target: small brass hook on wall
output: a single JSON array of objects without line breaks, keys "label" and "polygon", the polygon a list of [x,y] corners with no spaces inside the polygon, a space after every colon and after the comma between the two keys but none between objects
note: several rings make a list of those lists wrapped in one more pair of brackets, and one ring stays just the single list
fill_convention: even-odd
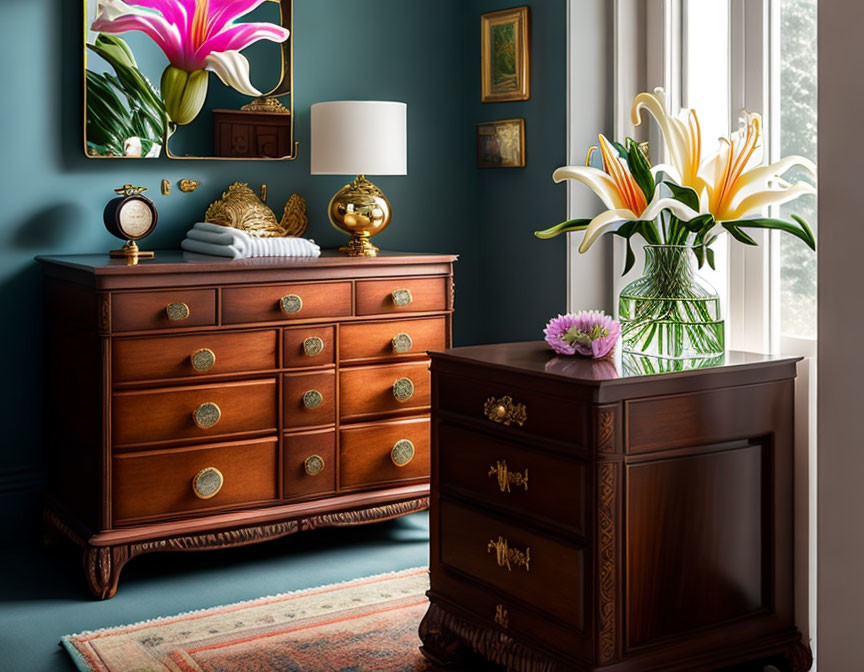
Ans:
[{"label": "small brass hook on wall", "polygon": [[201,182],[193,180],[186,179],[182,179],[179,183],[179,187],[181,191],[185,193],[189,193],[193,192],[200,186]]}]

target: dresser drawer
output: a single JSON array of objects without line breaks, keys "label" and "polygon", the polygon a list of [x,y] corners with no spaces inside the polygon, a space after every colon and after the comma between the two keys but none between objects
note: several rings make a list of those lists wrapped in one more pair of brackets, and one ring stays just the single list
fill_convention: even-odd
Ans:
[{"label": "dresser drawer", "polygon": [[586,485],[586,466],[582,463],[530,450],[519,445],[447,424],[438,426],[439,483],[442,490],[469,496],[481,503],[512,511],[521,515],[534,516],[583,536],[586,532],[585,517],[587,492]]},{"label": "dresser drawer", "polygon": [[277,331],[265,331],[225,334],[212,332],[191,336],[165,336],[161,337],[116,339],[112,347],[112,374],[115,382],[123,382],[246,372],[268,371],[277,368]]},{"label": "dresser drawer", "polygon": [[[547,395],[513,386],[487,382],[474,378],[438,374],[438,400],[441,409],[500,428],[514,436],[534,435],[568,443],[587,450],[590,427],[589,418],[589,406],[584,403]],[[482,369],[477,369],[476,374],[482,377]]]},{"label": "dresser drawer", "polygon": [[277,423],[276,379],[263,380],[115,393],[113,397],[112,428],[114,444],[118,446],[197,438],[206,439],[211,437],[258,431],[276,431]]},{"label": "dresser drawer", "polygon": [[446,319],[442,317],[429,319],[368,323],[358,323],[346,325],[341,328],[340,349],[340,360],[345,363],[355,360],[425,356],[428,350],[438,350],[447,347],[447,328]]},{"label": "dresser drawer", "polygon": [[430,438],[429,419],[424,417],[344,428],[340,431],[340,480],[342,488],[354,488],[385,483],[428,478],[430,465],[429,450]]},{"label": "dresser drawer", "polygon": [[408,279],[396,278],[383,280],[357,281],[357,315],[367,315],[400,312],[426,312],[447,310],[447,277],[434,278]]},{"label": "dresser drawer", "polygon": [[335,372],[331,370],[318,373],[304,374],[289,374],[283,376],[283,399],[284,407],[283,424],[285,428],[309,427],[336,423]]},{"label": "dresser drawer", "polygon": [[284,329],[283,366],[287,368],[298,367],[311,367],[332,365],[335,361],[335,328],[331,326],[314,326],[316,327]]},{"label": "dresser drawer", "polygon": [[181,513],[202,509],[244,506],[273,500],[278,497],[278,442],[275,437],[244,442],[116,456],[113,460],[112,488],[113,492],[113,516],[116,521]]},{"label": "dresser drawer", "polygon": [[526,603],[543,605],[544,611],[581,629],[584,619],[582,607],[583,595],[584,550],[578,547],[558,542],[514,524],[504,522],[467,507],[442,500],[439,507],[441,537],[440,542],[440,560],[445,564]]},{"label": "dresser drawer", "polygon": [[352,298],[351,283],[336,283],[280,285],[255,287],[227,288],[222,291],[222,324],[233,324],[330,317],[350,316]]},{"label": "dresser drawer", "polygon": [[111,297],[111,314],[112,330],[116,332],[204,326],[216,325],[216,290],[211,289],[203,290],[183,289],[174,291],[115,293]]},{"label": "dresser drawer", "polygon": [[340,398],[341,416],[343,420],[360,418],[382,414],[414,411],[428,408],[430,401],[430,377],[428,360],[420,362],[392,365],[361,367],[342,369],[340,373]]},{"label": "dresser drawer", "polygon": [[285,499],[295,499],[311,495],[321,495],[333,493],[336,488],[336,431],[329,430],[284,436],[283,449],[284,486],[283,495]]}]

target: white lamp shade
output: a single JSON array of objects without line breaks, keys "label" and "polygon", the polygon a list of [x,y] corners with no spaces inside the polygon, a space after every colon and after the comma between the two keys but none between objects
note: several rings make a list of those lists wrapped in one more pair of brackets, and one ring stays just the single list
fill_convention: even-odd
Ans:
[{"label": "white lamp shade", "polygon": [[398,102],[366,101],[334,101],[314,104],[311,108],[311,174],[319,175],[407,175],[407,104]]}]

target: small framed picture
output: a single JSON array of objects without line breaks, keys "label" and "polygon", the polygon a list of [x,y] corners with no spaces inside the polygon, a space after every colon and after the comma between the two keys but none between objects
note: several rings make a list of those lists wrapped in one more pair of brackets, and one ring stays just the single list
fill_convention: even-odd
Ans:
[{"label": "small framed picture", "polygon": [[501,102],[526,100],[530,98],[530,47],[529,8],[525,6],[489,13],[481,15],[481,24],[482,102]]},{"label": "small framed picture", "polygon": [[525,119],[511,119],[477,124],[477,168],[492,168],[525,167]]}]

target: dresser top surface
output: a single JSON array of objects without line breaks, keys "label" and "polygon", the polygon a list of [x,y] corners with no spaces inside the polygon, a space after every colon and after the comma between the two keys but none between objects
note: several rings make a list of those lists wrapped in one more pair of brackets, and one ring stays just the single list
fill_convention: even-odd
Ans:
[{"label": "dresser top surface", "polygon": [[312,268],[337,268],[378,267],[420,264],[454,263],[458,255],[443,254],[411,253],[383,251],[376,257],[350,257],[342,255],[336,250],[323,250],[320,257],[264,257],[249,259],[234,259],[198,254],[177,250],[156,251],[154,259],[139,260],[136,265],[129,265],[125,259],[111,259],[108,254],[37,256],[36,260],[43,264],[64,267],[96,275],[143,275],[152,274],[217,272],[237,270],[270,270]]},{"label": "dresser top surface", "polygon": [[792,366],[802,358],[766,355],[737,351],[728,351],[723,357],[703,360],[697,365],[681,370],[668,370],[674,366],[671,360],[659,360],[665,370],[657,370],[658,360],[653,361],[654,371],[647,369],[645,361],[617,352],[613,359],[596,360],[575,356],[558,355],[543,341],[522,342],[460,347],[430,354],[434,360],[476,365],[493,369],[598,388],[605,388],[685,377],[697,378],[722,373],[751,372]]}]

